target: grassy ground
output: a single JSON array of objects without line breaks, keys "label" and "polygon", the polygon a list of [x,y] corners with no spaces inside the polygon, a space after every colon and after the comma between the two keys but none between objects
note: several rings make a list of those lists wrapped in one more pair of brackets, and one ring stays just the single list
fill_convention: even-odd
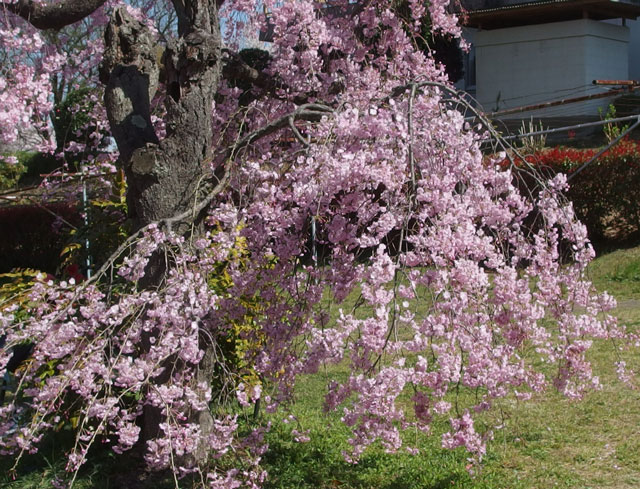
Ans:
[{"label": "grassy ground", "polygon": [[[358,465],[349,465],[342,460],[341,451],[347,448],[348,433],[336,415],[326,416],[319,408],[326,383],[322,375],[311,376],[299,385],[297,400],[291,411],[300,421],[300,428],[310,429],[311,442],[299,445],[291,440],[290,429],[278,426],[270,436],[271,450],[265,459],[271,476],[268,487],[274,489],[292,488],[393,489],[407,488],[434,489],[461,487],[472,489],[533,488],[640,488],[640,391],[630,389],[618,382],[613,366],[616,346],[605,341],[593,348],[592,359],[603,384],[603,390],[590,394],[580,402],[571,402],[553,391],[520,405],[507,401],[485,421],[503,425],[489,445],[487,456],[477,474],[471,477],[466,470],[468,456],[463,450],[449,451],[440,448],[439,434],[449,427],[441,423],[434,426],[434,436],[410,438],[421,447],[421,454],[415,457],[405,453],[390,456],[377,446],[369,450]],[[589,269],[589,275],[599,289],[611,291],[619,300],[617,314],[622,322],[635,329],[640,325],[640,248],[617,251],[598,258]],[[640,361],[640,354],[634,354],[635,362]]]},{"label": "grassy ground", "polygon": [[[327,376],[344,376],[348,373],[335,366],[332,371],[307,377],[299,383],[296,402],[289,408],[299,421],[288,424],[276,422],[268,438],[270,449],[264,457],[264,464],[270,475],[268,489],[374,489],[434,489],[457,488],[481,489],[526,488],[610,488],[620,489],[640,487],[640,391],[630,389],[617,382],[612,365],[615,349],[610,342],[596,345],[592,358],[603,382],[603,390],[589,394],[582,402],[571,402],[552,392],[520,405],[508,400],[485,421],[503,423],[503,428],[496,431],[480,470],[472,477],[467,471],[467,454],[462,450],[449,451],[440,448],[440,434],[449,427],[442,422],[434,426],[434,435],[430,437],[407,432],[407,440],[420,447],[421,453],[415,457],[407,453],[387,454],[377,445],[367,451],[357,465],[347,464],[340,453],[347,448],[348,431],[340,422],[338,414],[325,415],[320,408]],[[619,300],[618,317],[632,328],[640,327],[640,247],[612,252],[597,259],[589,269],[590,276],[599,289],[611,291]],[[133,470],[131,458],[110,456],[106,450],[99,450],[80,475],[78,488],[152,488],[172,487],[172,481],[159,479],[121,481],[117,475]],[[39,455],[28,457],[19,470],[19,478],[14,482],[4,473],[0,479],[0,487],[18,489],[51,487],[51,479],[63,470],[66,442],[63,436],[50,440]],[[291,429],[309,430],[310,442],[301,444],[293,440]],[[0,462],[0,468],[7,469],[7,462]],[[640,363],[640,353],[634,359]]]}]

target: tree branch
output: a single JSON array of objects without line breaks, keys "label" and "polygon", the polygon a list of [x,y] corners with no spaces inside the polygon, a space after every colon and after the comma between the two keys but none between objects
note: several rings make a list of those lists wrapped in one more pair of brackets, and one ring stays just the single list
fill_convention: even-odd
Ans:
[{"label": "tree branch", "polygon": [[239,150],[272,133],[287,126],[290,120],[300,119],[310,122],[317,122],[321,119],[334,113],[334,109],[324,104],[305,104],[297,109],[248,134],[224,152],[225,162],[218,173],[214,187],[205,197],[190,208],[173,216],[152,222],[138,229],[121,244],[110,256],[96,273],[81,285],[80,290],[84,290],[88,285],[98,281],[126,250],[133,246],[138,238],[153,225],[170,230],[172,226],[190,219],[197,215],[213,202],[216,196],[223,192],[226,188],[231,176],[232,163]]},{"label": "tree branch", "polygon": [[123,160],[127,160],[133,152],[149,143],[154,144],[158,143],[151,119],[151,101],[158,85],[159,69],[155,61],[154,40],[146,26],[131,17],[125,9],[117,8],[113,13],[105,33],[105,52],[100,68],[100,77],[105,86],[105,103],[112,133],[117,143]]},{"label": "tree branch", "polygon": [[240,55],[227,49],[222,49],[225,56],[225,63],[223,69],[224,77],[228,80],[243,82],[264,89],[268,89],[275,86],[275,82],[272,77],[257,69],[251,66],[242,59]]},{"label": "tree branch", "polygon": [[77,22],[91,14],[104,4],[107,0],[63,0],[53,3],[43,3],[30,0],[19,0],[15,3],[1,2],[2,7],[11,12],[21,17],[39,29],[60,29],[66,26]]},{"label": "tree branch", "polygon": [[334,109],[327,105],[316,103],[310,103],[308,104],[303,104],[294,111],[275,120],[259,129],[248,134],[239,140],[231,147],[227,151],[225,156],[230,159],[241,149],[249,145],[253,142],[261,138],[271,134],[278,130],[291,125],[296,119],[311,122],[319,122],[324,117],[326,117],[334,113]]}]

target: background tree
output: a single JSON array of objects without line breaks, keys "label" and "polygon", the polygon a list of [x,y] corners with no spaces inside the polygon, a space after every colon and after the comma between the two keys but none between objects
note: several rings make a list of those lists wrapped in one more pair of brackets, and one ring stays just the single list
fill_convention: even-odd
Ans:
[{"label": "background tree", "polygon": [[[597,296],[583,272],[593,253],[584,229],[560,195],[565,185],[562,175],[523,196],[513,184],[514,173],[482,157],[478,142],[491,127],[473,131],[461,111],[474,111],[456,94],[429,52],[419,48],[427,8],[433,30],[457,37],[461,32],[444,1],[410,2],[402,15],[385,1],[315,3],[310,1],[173,0],[177,26],[158,65],[157,36],[144,13],[115,2],[70,0],[41,2],[2,2],[8,18],[27,29],[56,29],[87,18],[109,18],[99,76],[104,86],[104,106],[128,185],[127,198],[135,231],[90,279],[81,284],[38,281],[29,292],[29,300],[4,304],[1,319],[8,346],[34,341],[33,359],[21,374],[20,387],[10,404],[0,409],[2,447],[8,451],[34,450],[43,433],[66,416],[78,416],[77,441],[67,468],[73,472],[83,463],[94,441],[109,437],[118,452],[140,445],[151,468],[171,467],[178,476],[198,470],[212,487],[235,487],[242,481],[254,486],[262,483],[263,425],[239,431],[237,411],[260,399],[270,413],[291,396],[296,377],[331,363],[349,361],[353,373],[347,380],[327,385],[326,408],[344,410],[344,422],[353,428],[351,461],[377,439],[391,452],[402,447],[401,431],[410,427],[428,431],[434,416],[450,416],[452,429],[442,439],[446,447],[463,446],[481,458],[487,434],[474,430],[473,413],[490,408],[494,399],[512,395],[524,399],[552,384],[571,398],[598,384],[585,357],[591,339],[627,335],[605,311],[614,306],[610,296]],[[2,78],[1,91],[36,115],[45,113],[20,91],[34,82],[43,95],[52,87],[35,75],[61,69],[43,56],[41,64],[22,66],[27,76]],[[239,40],[272,28],[273,41],[265,68],[248,65],[236,52]],[[341,310],[337,321],[330,324],[323,297],[340,307],[351,293],[365,309]],[[315,261],[308,246],[311,222],[317,226],[316,243],[326,254]],[[473,401],[452,405],[449,395],[460,389],[475,389]],[[164,102],[162,125],[151,119],[158,93]],[[36,49],[37,30],[20,43],[21,49]],[[3,114],[1,131],[10,131],[14,112]],[[15,32],[4,26],[2,42],[17,43]],[[412,416],[400,396],[412,389]],[[238,365],[249,366],[252,380],[236,371]],[[0,357],[0,367],[11,357],[7,349]],[[540,368],[540,358],[557,369]]]}]

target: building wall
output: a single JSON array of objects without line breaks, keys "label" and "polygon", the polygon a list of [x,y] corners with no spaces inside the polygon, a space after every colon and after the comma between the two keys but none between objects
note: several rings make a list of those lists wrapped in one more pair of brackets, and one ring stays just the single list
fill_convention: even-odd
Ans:
[{"label": "building wall", "polygon": [[626,23],[630,30],[629,53],[629,79],[636,80],[640,80],[640,20],[626,20]]},{"label": "building wall", "polygon": [[463,52],[463,63],[464,77],[455,84],[456,88],[464,91],[474,98],[476,97],[476,60],[475,35],[478,29],[464,27],[462,29],[462,36],[467,43],[469,48]]},{"label": "building wall", "polygon": [[[556,99],[575,97],[603,91],[602,87],[592,86],[593,79],[627,79],[629,75],[628,47],[629,43],[629,27],[609,24],[586,19],[568,21],[476,32],[474,37],[476,56],[476,97],[483,109],[488,112],[538,103]],[[601,99],[592,101],[518,114],[512,117],[597,115],[599,107],[606,107],[611,100]]]}]

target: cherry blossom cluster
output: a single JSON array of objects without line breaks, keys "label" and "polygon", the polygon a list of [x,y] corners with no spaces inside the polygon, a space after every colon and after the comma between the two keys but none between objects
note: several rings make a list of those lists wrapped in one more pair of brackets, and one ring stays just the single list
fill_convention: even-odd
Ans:
[{"label": "cherry blossom cluster", "polygon": [[[317,2],[227,0],[226,35],[231,46],[236,36],[274,26],[268,72],[279,81],[269,93],[256,92],[250,106],[239,108],[239,90],[222,82],[212,121],[218,144],[230,143],[297,109],[301,100],[329,107],[321,121],[298,121],[234,154],[229,188],[214,199],[208,210],[207,231],[195,238],[172,235],[160,222],[148,227],[127,256],[113,263],[115,276],[82,284],[39,281],[31,290],[28,303],[3,305],[0,318],[7,346],[33,341],[33,356],[20,378],[20,394],[0,410],[0,445],[4,453],[34,451],[43,435],[62,420],[79,417],[77,445],[68,458],[70,472],[85,463],[88,448],[97,440],[110,442],[121,453],[141,442],[140,416],[146,409],[157,409],[163,420],[156,435],[146,440],[146,459],[151,468],[173,468],[178,475],[204,470],[209,487],[259,487],[266,477],[259,462],[266,449],[262,427],[242,435],[236,413],[259,399],[269,413],[291,398],[297,379],[330,363],[349,366],[349,379],[327,385],[325,409],[338,411],[353,432],[346,458],[353,463],[376,440],[392,453],[404,446],[402,431],[412,427],[428,432],[435,417],[447,417],[452,428],[442,436],[443,447],[464,447],[480,459],[491,433],[478,431],[473,417],[509,395],[523,399],[552,386],[573,399],[600,385],[585,355],[595,339],[632,338],[608,313],[616,304],[608,294],[597,294],[584,273],[594,254],[585,230],[562,195],[567,181],[560,175],[524,196],[513,183],[518,171],[484,158],[479,146],[486,130],[472,127],[457,108],[465,103],[448,84],[441,67],[417,47],[415,25],[405,25],[386,0],[329,2],[339,9],[329,11]],[[226,369],[224,345],[239,339],[248,345],[243,357],[261,381],[248,386]],[[434,28],[457,36],[460,29],[442,1],[428,6]],[[198,367],[205,359],[206,345],[213,346],[221,378],[201,379]],[[155,288],[140,285],[158,259],[167,268],[162,283]],[[199,469],[192,456],[204,447],[212,455],[210,467]],[[223,265],[230,279],[223,291],[209,285]],[[462,407],[454,401],[460,388],[477,392],[475,400]],[[411,20],[424,18],[424,3],[410,0]],[[213,428],[203,431],[198,415],[212,409]],[[0,87],[0,96],[17,96],[18,81]],[[236,411],[229,407],[222,384],[235,391]],[[0,355],[0,369],[5,367],[12,353],[6,348]],[[233,328],[251,316],[251,326],[238,332]],[[630,376],[625,363],[617,363],[621,375]],[[307,439],[303,428],[293,433],[300,441]],[[2,134],[12,125],[0,117]],[[29,86],[38,71],[24,78]],[[214,160],[213,172],[226,162]]]},{"label": "cherry blossom cluster", "polygon": [[[85,461],[88,448],[97,438],[108,442],[112,436],[114,450],[119,453],[131,448],[139,441],[140,428],[135,422],[144,408],[151,406],[160,409],[167,421],[161,425],[162,437],[148,442],[147,460],[151,467],[161,468],[176,464],[171,460],[192,452],[200,441],[198,424],[193,422],[193,414],[209,408],[212,387],[206,382],[198,382],[195,372],[203,354],[201,348],[203,323],[217,307],[218,298],[206,284],[206,275],[192,267],[193,256],[181,255],[181,266],[171,270],[161,291],[119,294],[117,300],[110,300],[94,285],[78,287],[73,281],[57,283],[40,279],[29,293],[29,300],[38,305],[29,311],[29,318],[16,322],[17,305],[5,307],[2,314],[3,329],[8,345],[31,342],[35,345],[30,361],[22,377],[27,402],[14,402],[2,408],[1,443],[3,453],[34,450],[44,430],[75,417],[79,417],[77,445],[69,457],[68,470],[75,470]],[[152,227],[137,244],[136,259],[128,259],[119,267],[119,274],[129,280],[134,291],[141,265],[164,243],[177,248],[182,242],[181,238],[167,236]],[[214,456],[221,456],[229,450],[237,426],[234,417],[217,418],[215,429],[205,443]],[[12,353],[3,349],[0,364],[5,366]],[[164,375],[168,380],[156,385],[155,379]],[[84,400],[80,411],[74,399]],[[212,326],[205,329],[212,331],[219,329]]]},{"label": "cherry blossom cluster", "polygon": [[[154,18],[164,15],[167,7],[166,2],[138,1],[127,3],[121,0],[108,0],[105,5],[84,20],[81,27],[74,25],[53,33],[49,32],[47,37],[24,20],[3,8],[0,18],[0,52],[2,56],[2,67],[0,71],[0,143],[15,143],[21,130],[36,130],[42,137],[42,142],[36,150],[50,154],[57,149],[50,119],[54,104],[53,88],[59,92],[57,96],[63,98],[70,91],[97,84],[97,71],[104,49],[103,30],[108,20],[108,12],[116,6],[124,5],[135,18],[143,19],[149,28],[155,29]],[[102,106],[98,104],[94,107],[90,125],[96,133],[89,142],[97,147],[108,123]],[[85,150],[72,145],[64,150],[74,152]],[[7,155],[5,161],[13,163],[14,159]],[[48,3],[43,0],[33,3]],[[16,0],[3,3],[18,3]]]}]

